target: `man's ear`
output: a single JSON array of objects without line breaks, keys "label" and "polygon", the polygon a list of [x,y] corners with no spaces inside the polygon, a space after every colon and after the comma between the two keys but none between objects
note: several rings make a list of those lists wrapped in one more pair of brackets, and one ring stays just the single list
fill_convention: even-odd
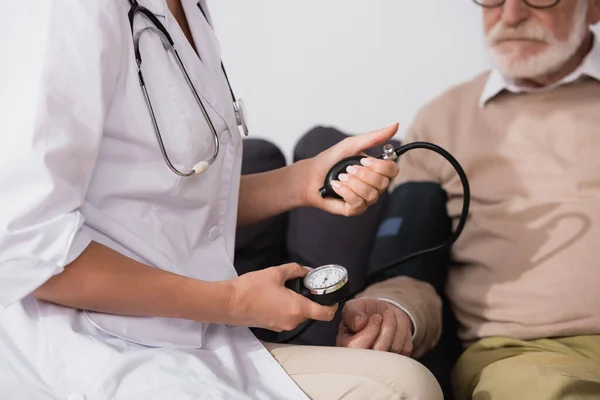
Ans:
[{"label": "man's ear", "polygon": [[588,14],[588,21],[589,25],[593,25],[599,22],[600,22],[600,0],[590,0]]}]

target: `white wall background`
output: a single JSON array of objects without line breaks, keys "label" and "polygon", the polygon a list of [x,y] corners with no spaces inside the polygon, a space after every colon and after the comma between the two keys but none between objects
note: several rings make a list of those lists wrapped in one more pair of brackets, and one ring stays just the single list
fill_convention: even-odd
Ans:
[{"label": "white wall background", "polygon": [[223,58],[236,95],[245,100],[252,136],[271,139],[290,157],[295,143],[304,132],[318,124],[333,126],[350,133],[360,133],[400,121],[399,137],[403,135],[419,107],[452,85],[470,78],[487,67],[482,48],[480,9],[469,0],[210,0],[210,5],[216,31],[220,39]]}]

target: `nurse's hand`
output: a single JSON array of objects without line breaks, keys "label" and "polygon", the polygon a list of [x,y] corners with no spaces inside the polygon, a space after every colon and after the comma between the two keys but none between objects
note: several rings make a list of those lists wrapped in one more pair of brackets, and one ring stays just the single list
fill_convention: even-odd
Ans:
[{"label": "nurse's hand", "polygon": [[295,263],[291,263],[280,266],[267,268],[263,270],[247,273],[231,281],[232,289],[229,304],[229,320],[228,324],[267,329],[278,332],[292,330],[308,319],[323,321],[332,321],[338,306],[336,305],[330,307],[322,306],[289,289],[284,286],[286,281],[299,277],[303,277],[311,270]]},{"label": "nurse's hand", "polygon": [[398,129],[398,123],[389,127],[364,134],[347,138],[311,159],[307,160],[308,171],[305,171],[305,176],[308,181],[304,186],[305,190],[304,195],[308,206],[318,208],[334,214],[349,216],[359,215],[378,200],[380,194],[386,190],[391,180],[396,177],[399,172],[397,161],[379,159],[365,156],[361,166],[353,166],[348,168],[346,173],[340,175],[340,180],[332,182],[333,188],[344,200],[329,198],[323,199],[319,194],[319,189],[323,184],[325,176],[334,164],[346,157],[364,154],[365,150],[379,145],[383,146],[394,136]]}]

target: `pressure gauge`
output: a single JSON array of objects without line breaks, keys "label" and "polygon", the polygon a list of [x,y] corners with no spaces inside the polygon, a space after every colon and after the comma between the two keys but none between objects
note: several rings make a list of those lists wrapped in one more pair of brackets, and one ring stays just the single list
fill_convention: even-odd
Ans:
[{"label": "pressure gauge", "polygon": [[290,281],[286,284],[289,288],[322,305],[333,305],[342,301],[349,295],[348,274],[347,270],[342,266],[335,264],[329,264],[311,270],[303,279],[298,279]]}]

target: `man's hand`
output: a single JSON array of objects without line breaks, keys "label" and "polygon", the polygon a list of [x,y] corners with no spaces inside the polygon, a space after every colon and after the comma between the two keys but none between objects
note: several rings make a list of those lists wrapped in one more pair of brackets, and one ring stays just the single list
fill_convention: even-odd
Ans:
[{"label": "man's hand", "polygon": [[347,157],[364,154],[363,151],[378,145],[382,146],[388,142],[398,130],[398,124],[389,127],[358,136],[349,137],[314,157],[301,164],[306,167],[301,169],[301,175],[304,182],[301,186],[304,192],[304,205],[321,209],[334,214],[349,216],[359,215],[378,200],[379,195],[386,190],[391,180],[397,176],[399,169],[397,162],[392,160],[383,160],[366,156],[360,166],[352,166],[340,176],[340,181],[332,182],[332,186],[336,193],[341,196],[343,200],[330,198],[324,199],[319,195],[318,190],[323,184],[325,176],[333,165]]},{"label": "man's hand", "polygon": [[359,298],[348,301],[342,311],[342,319],[339,328],[336,345],[342,347],[369,349],[393,352],[407,356],[411,355],[413,347],[412,340],[412,322],[406,313],[392,304],[373,298]]}]

